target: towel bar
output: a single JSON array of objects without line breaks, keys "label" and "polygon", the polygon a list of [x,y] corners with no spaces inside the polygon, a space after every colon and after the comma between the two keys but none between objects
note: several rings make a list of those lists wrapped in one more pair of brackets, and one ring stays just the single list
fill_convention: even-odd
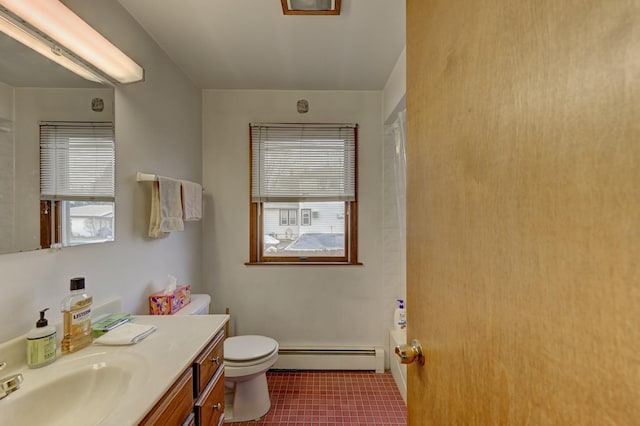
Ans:
[{"label": "towel bar", "polygon": [[137,176],[136,180],[139,182],[144,181],[157,181],[158,179],[157,175],[153,174],[144,173],[140,172],[137,172]]},{"label": "towel bar", "polygon": [[[140,172],[137,172],[137,174],[136,178],[137,182],[156,181],[158,181],[158,177],[156,174],[152,174]],[[204,187],[202,189],[204,192]]]}]

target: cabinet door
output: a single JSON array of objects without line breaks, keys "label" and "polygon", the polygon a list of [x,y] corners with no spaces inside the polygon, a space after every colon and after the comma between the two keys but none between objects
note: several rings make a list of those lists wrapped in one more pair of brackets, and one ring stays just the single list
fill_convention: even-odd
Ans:
[{"label": "cabinet door", "polygon": [[143,420],[139,425],[151,425],[182,426],[192,412],[193,406],[193,378],[191,369],[187,369],[183,374]]},{"label": "cabinet door", "polygon": [[224,409],[225,405],[224,396],[224,367],[221,366],[214,377],[207,386],[200,397],[196,402],[194,408],[196,422],[196,426],[216,426],[220,424],[224,421]]}]

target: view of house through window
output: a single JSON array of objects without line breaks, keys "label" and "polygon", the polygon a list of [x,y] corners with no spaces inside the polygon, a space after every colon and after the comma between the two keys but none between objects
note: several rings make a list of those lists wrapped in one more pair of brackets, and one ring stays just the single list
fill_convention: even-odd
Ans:
[{"label": "view of house through window", "polygon": [[[341,257],[345,256],[345,202],[268,202],[263,204],[263,225],[264,229],[263,252],[270,256],[334,256]],[[300,210],[301,222],[283,222],[283,212],[287,212],[288,218],[297,217]],[[314,218],[312,222],[312,213]]]}]

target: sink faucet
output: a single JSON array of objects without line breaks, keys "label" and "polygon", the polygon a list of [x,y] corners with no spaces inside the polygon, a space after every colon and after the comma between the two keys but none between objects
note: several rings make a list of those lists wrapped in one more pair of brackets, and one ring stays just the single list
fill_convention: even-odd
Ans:
[{"label": "sink faucet", "polygon": [[[0,379],[0,399],[2,399],[19,388],[23,380],[23,375],[19,373],[9,376]],[[0,361],[0,371],[7,366],[6,361]]]}]

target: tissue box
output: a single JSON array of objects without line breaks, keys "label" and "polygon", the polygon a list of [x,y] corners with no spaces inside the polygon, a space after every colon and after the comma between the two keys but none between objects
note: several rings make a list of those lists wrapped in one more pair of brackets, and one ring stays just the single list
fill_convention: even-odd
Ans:
[{"label": "tissue box", "polygon": [[149,306],[151,315],[172,315],[183,307],[190,303],[191,299],[191,284],[187,284],[177,288],[172,293],[168,294],[156,293],[149,296]]}]

